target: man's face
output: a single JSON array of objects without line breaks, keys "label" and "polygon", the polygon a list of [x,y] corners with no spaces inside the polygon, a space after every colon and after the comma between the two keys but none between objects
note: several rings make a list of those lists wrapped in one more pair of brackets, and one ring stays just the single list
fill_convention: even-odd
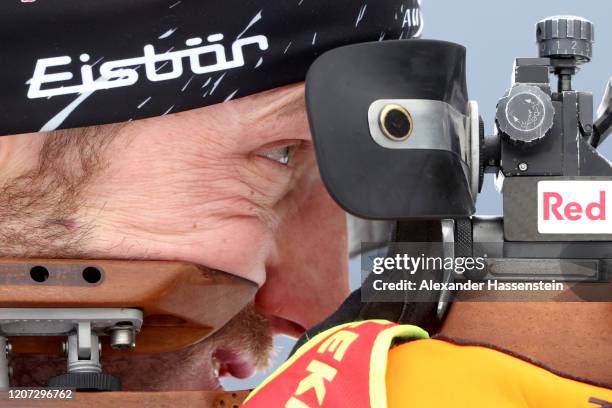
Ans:
[{"label": "man's face", "polygon": [[[318,175],[305,110],[302,84],[281,88],[218,105],[166,116],[95,129],[15,136],[0,138],[0,237],[13,237],[8,247],[0,248],[0,256],[82,257],[105,259],[144,259],[185,261],[224,271],[261,284],[253,310],[241,315],[241,324],[230,325],[209,344],[221,344],[222,338],[262,343],[243,347],[265,355],[266,331],[295,335],[329,315],[347,295],[345,217],[327,194]],[[204,341],[193,358],[209,359],[217,350]],[[249,337],[236,334],[250,328],[258,332]],[[235,350],[224,350],[235,354],[243,345],[234,343]],[[207,362],[200,364],[200,371],[210,370]],[[35,236],[37,245],[29,244]]]}]

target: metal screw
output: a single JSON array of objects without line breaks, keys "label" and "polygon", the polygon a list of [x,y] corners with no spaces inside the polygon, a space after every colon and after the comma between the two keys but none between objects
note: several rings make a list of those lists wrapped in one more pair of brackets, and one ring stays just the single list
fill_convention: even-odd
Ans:
[{"label": "metal screw", "polygon": [[110,330],[110,344],[113,349],[133,349],[135,346],[135,330],[131,323],[127,324],[119,324],[115,327]]},{"label": "metal screw", "polygon": [[528,167],[527,163],[525,162],[523,162],[518,165],[519,170],[525,172],[523,171],[527,171]]},{"label": "metal screw", "polygon": [[5,353],[8,357],[8,354],[12,351],[12,347],[11,343],[7,341],[5,347]]}]

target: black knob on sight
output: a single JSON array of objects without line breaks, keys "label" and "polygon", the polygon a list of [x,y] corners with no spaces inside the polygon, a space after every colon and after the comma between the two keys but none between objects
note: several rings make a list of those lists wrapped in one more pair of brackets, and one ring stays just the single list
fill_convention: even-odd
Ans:
[{"label": "black knob on sight", "polygon": [[119,379],[108,374],[102,373],[84,372],[82,373],[69,373],[57,376],[50,379],[47,384],[48,388],[69,389],[80,391],[120,391],[122,387]]},{"label": "black knob on sight", "polygon": [[498,127],[502,136],[507,140],[515,144],[527,144],[539,141],[546,136],[547,132],[552,128],[555,110],[550,96],[546,93],[536,86],[522,84],[518,84],[511,88],[507,95],[500,100],[497,107],[496,119]]},{"label": "black knob on sight", "polygon": [[555,16],[544,19],[537,24],[537,39],[540,57],[561,58],[573,58],[579,63],[589,62],[592,57],[592,47],[594,40],[594,27],[592,23],[584,18],[573,16]]}]

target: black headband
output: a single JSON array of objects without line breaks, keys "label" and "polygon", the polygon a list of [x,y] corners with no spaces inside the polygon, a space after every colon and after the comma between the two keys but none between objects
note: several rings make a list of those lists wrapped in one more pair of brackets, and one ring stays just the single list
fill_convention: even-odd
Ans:
[{"label": "black headband", "polygon": [[423,25],[418,0],[334,1],[312,0],[111,0],[97,1],[75,0],[4,0],[0,6],[0,135],[69,128],[141,119],[205,106],[303,80],[312,61],[324,51],[351,43],[412,37],[419,35]]}]

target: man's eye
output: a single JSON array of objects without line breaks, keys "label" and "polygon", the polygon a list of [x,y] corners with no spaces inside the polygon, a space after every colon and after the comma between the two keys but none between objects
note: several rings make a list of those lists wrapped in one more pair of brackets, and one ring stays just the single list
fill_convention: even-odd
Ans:
[{"label": "man's eye", "polygon": [[289,145],[276,147],[268,149],[258,154],[262,157],[265,157],[269,159],[277,162],[283,165],[289,165],[293,156],[295,152],[299,146],[298,144]]}]

